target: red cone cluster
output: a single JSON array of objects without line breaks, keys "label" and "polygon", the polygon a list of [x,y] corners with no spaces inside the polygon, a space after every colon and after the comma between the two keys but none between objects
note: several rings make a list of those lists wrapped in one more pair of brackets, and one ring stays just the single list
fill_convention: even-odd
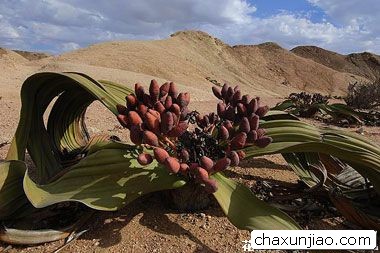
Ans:
[{"label": "red cone cluster", "polygon": [[[232,87],[225,83],[221,89],[215,86],[212,89],[215,96],[222,101],[217,104],[217,114],[222,119],[223,123],[219,129],[219,139],[228,140],[230,145],[230,149],[235,150],[242,149],[248,144],[253,144],[261,148],[265,147],[271,143],[272,141],[271,137],[265,136],[265,129],[259,128],[259,123],[260,117],[263,117],[269,110],[269,106],[260,106],[260,97],[252,98],[248,95],[242,95],[239,86]],[[242,153],[241,156],[245,156]]]},{"label": "red cone cluster", "polygon": [[[202,116],[195,111],[190,112],[188,108],[190,100],[189,93],[179,93],[174,83],[165,83],[160,86],[156,81],[152,80],[147,93],[141,84],[135,84],[135,94],[126,96],[126,106],[118,105],[118,120],[125,127],[129,129],[132,142],[138,145],[144,144],[153,148],[153,156],[159,163],[164,165],[171,173],[179,173],[204,186],[206,191],[212,193],[217,190],[216,181],[210,178],[211,174],[224,170],[230,166],[237,166],[246,155],[242,149],[248,144],[253,144],[259,147],[264,147],[271,143],[272,138],[265,136],[265,130],[259,127],[259,121],[270,109],[266,106],[260,106],[259,98],[251,98],[247,95],[242,95],[239,87],[232,88],[226,84],[220,89],[216,87],[212,88],[213,92],[221,101],[217,106],[217,112]],[[138,156],[139,164],[146,165],[153,161],[152,155],[144,153]],[[189,124],[194,124],[194,130],[188,131]]]},{"label": "red cone cluster", "polygon": [[149,93],[145,92],[144,87],[138,83],[135,84],[135,94],[128,95],[126,98],[126,106],[119,104],[117,108],[119,113],[118,118],[120,124],[130,130],[130,137],[132,142],[138,145],[145,144],[152,146],[158,146],[166,137],[178,137],[188,129],[188,123],[184,120],[188,113],[188,105],[190,101],[190,97],[189,93],[179,93],[175,83],[165,83],[160,86],[156,80],[152,80],[149,87]]}]

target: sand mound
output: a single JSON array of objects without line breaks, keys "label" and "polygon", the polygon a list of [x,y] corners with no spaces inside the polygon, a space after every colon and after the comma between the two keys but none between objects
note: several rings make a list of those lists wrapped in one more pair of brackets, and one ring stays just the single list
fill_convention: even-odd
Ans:
[{"label": "sand mound", "polygon": [[39,60],[45,58],[50,57],[51,55],[46,53],[34,52],[25,51],[19,50],[12,50],[16,53],[22,56],[28,60],[31,61]]},{"label": "sand mound", "polygon": [[13,67],[20,64],[24,64],[28,61],[25,58],[11,50],[0,48],[0,67],[9,68],[9,67]]},{"label": "sand mound", "polygon": [[337,71],[349,73],[367,78],[373,80],[380,78],[380,56],[366,52],[362,53],[358,53],[346,55],[342,55],[335,52],[330,51],[314,46],[300,46],[290,50],[294,53],[305,58],[307,58],[324,65]]}]

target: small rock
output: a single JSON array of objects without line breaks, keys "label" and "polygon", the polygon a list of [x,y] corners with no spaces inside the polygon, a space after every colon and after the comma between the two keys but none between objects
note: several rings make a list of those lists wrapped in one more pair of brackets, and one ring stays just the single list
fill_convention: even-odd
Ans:
[{"label": "small rock", "polygon": [[359,134],[364,135],[364,131],[363,127],[360,128],[355,131]]}]

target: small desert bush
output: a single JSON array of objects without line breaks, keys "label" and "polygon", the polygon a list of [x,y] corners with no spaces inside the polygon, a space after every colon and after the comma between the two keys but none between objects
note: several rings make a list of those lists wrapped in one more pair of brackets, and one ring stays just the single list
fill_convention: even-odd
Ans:
[{"label": "small desert bush", "polygon": [[380,78],[373,82],[357,82],[349,84],[346,98],[344,99],[347,105],[354,108],[361,109],[372,109],[380,106]]}]

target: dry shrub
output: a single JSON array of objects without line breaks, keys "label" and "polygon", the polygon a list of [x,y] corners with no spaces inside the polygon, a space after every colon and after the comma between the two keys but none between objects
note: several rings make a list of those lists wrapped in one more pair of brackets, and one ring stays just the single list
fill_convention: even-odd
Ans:
[{"label": "dry shrub", "polygon": [[372,109],[380,106],[380,79],[375,80],[377,81],[371,82],[356,82],[352,84],[349,84],[348,89],[348,93],[345,99],[346,104],[354,108],[361,109]]}]

